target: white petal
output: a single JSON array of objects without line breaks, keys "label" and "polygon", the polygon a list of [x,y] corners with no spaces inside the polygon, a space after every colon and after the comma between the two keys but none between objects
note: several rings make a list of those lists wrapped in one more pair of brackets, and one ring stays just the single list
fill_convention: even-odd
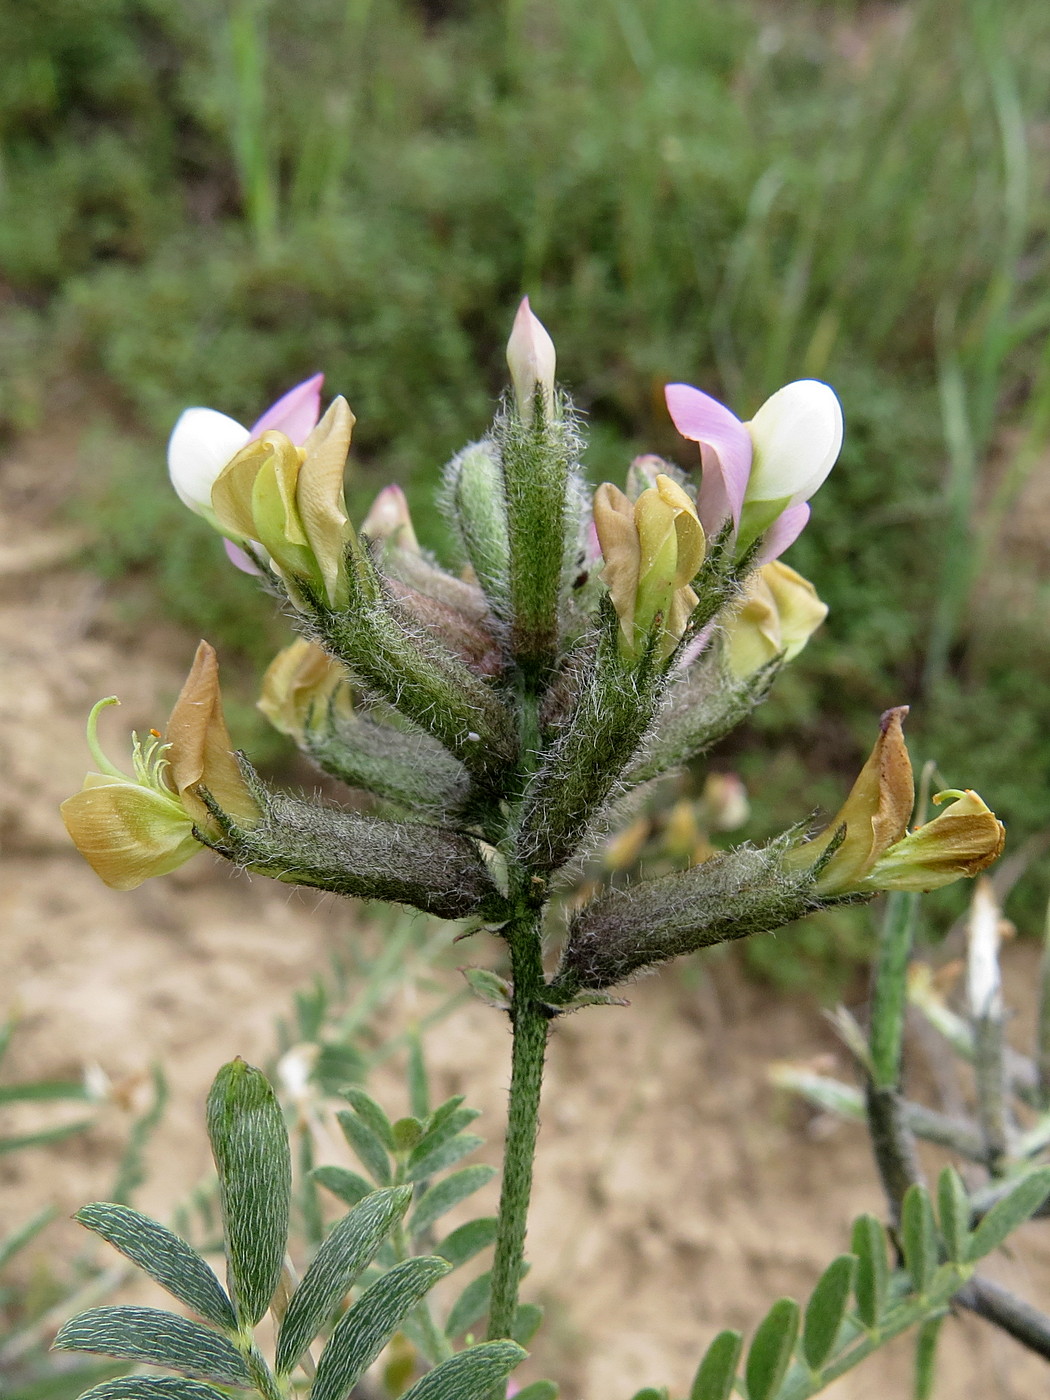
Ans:
[{"label": "white petal", "polygon": [[754,458],[746,496],[748,500],[786,500],[792,505],[809,499],[824,481],[838,457],[843,437],[843,420],[840,404],[833,390],[821,381],[805,380],[785,385],[765,402],[748,425],[754,449]]},{"label": "white petal", "polygon": [[211,513],[211,493],[214,482],[224,467],[249,440],[249,430],[230,417],[210,408],[194,407],[184,411],[173,429],[168,446],[168,461],[169,473],[176,492],[183,503],[196,513],[209,517]]}]

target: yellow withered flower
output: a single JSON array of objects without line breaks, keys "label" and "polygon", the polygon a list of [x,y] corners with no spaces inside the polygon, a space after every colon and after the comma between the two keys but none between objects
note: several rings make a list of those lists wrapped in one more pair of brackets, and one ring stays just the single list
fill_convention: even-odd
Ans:
[{"label": "yellow withered flower", "polygon": [[657,615],[663,618],[661,654],[668,657],[682,635],[698,598],[690,586],[706,556],[706,541],[692,499],[671,477],[659,474],[655,486],[643,491],[634,503],[616,487],[606,482],[596,490],[594,501],[595,526],[605,562],[603,577],[620,621],[620,646],[626,656],[640,656]]},{"label": "yellow withered flower", "polygon": [[828,608],[819,598],[813,585],[790,567],[777,560],[763,566],[752,574],[748,580],[743,603],[726,627],[726,659],[731,675],[742,680],[778,657],[789,660],[798,654],[827,616]]},{"label": "yellow withered flower", "polygon": [[97,737],[98,716],[103,708],[119,702],[112,696],[96,703],[88,720],[88,744],[100,771],[87,774],[81,791],[61,804],[62,817],[76,847],[109,887],[128,891],[153,876],[169,873],[202,849],[193,829],[216,832],[215,820],[195,789],[204,785],[221,808],[243,825],[252,825],[262,815],[237,766],[222,713],[215,651],[203,641],[163,734],[153,730],[144,742],[133,734],[132,775],[125,774],[105,757]]},{"label": "yellow withered flower", "polygon": [[224,467],[212,486],[211,506],[220,529],[237,544],[260,544],[285,578],[306,580],[323,592],[332,607],[343,607],[347,601],[346,548],[357,543],[345,508],[343,477],[355,419],[344,398],[338,397],[299,448],[284,433],[271,429],[250,442]]},{"label": "yellow withered flower", "polygon": [[870,887],[880,889],[895,889],[918,892],[934,889],[958,879],[974,877],[997,859],[1005,845],[1005,828],[975,791],[946,790],[935,795],[931,801],[938,805],[952,798],[951,804],[941,814],[913,830],[876,861],[869,875]]},{"label": "yellow withered flower", "polygon": [[333,706],[341,712],[348,713],[352,710],[351,689],[345,669],[316,644],[300,638],[278,653],[265,673],[257,706],[278,731],[300,741],[308,730],[322,723]]},{"label": "yellow withered flower", "polygon": [[956,799],[942,815],[909,833],[907,828],[914,804],[914,780],[902,728],[907,706],[888,711],[881,719],[880,735],[845,804],[821,835],[787,853],[786,864],[797,871],[814,867],[844,827],[845,835],[817,878],[814,889],[821,895],[868,893],[885,890],[926,891],[978,873],[998,857],[1005,841],[1005,829],[976,793],[945,792],[935,795],[933,802]]}]

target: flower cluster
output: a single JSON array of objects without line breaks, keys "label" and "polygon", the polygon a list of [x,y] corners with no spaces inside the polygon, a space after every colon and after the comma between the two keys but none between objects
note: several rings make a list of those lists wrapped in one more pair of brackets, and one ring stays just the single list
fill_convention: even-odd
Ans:
[{"label": "flower cluster", "polygon": [[[746,423],[696,387],[668,385],[667,406],[680,435],[699,446],[699,477],[651,455],[634,460],[622,488],[607,481],[590,494],[579,470],[580,441],[572,406],[555,382],[555,345],[524,300],[506,351],[512,386],[489,432],[448,464],[442,498],[461,556],[450,570],[420,548],[403,492],[386,486],[356,530],[348,517],[343,485],[355,416],[341,396],[322,415],[320,374],[291,389],[249,429],[210,408],[187,409],[169,442],[169,469],[177,495],[224,537],[234,562],[261,575],[302,634],[268,668],[259,707],[322,768],[371,800],[346,808],[271,792],[234,751],[221,716],[215,655],[204,643],[165,731],[135,745],[132,777],[117,771],[98,750],[93,710],[88,738],[99,769],[62,808],[72,838],[104,880],[121,889],[171,870],[204,845],[240,865],[296,883],[413,904],[427,911],[505,926],[548,903],[552,877],[563,878],[630,818],[629,795],[704,751],[745,717],[827,616],[814,586],[778,558],[808,522],[810,499],[831,471],[843,440],[842,409],[828,385],[804,379],[776,391]],[[879,740],[844,806],[822,835],[806,840],[793,831],[764,847],[714,852],[684,807],[667,827],[689,867],[621,889],[596,889],[572,917],[561,966],[545,988],[551,1007],[564,1007],[662,959],[731,937],[777,927],[821,905],[886,889],[928,889],[978,871],[1001,851],[1002,827],[975,793],[947,792],[944,814],[910,831],[914,791],[899,709],[885,715]]]}]

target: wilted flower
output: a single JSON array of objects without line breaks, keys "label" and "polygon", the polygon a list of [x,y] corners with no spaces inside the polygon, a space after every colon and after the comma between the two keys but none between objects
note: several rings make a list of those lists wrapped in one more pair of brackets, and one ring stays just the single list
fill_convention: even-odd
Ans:
[{"label": "wilted flower", "polygon": [[739,554],[765,533],[762,558],[774,559],[796,539],[810,516],[806,503],[827,477],[841,449],[843,430],[841,407],[832,389],[820,381],[802,379],[781,388],[764,403],[749,423],[743,423],[729,409],[698,389],[684,384],[668,384],[665,392],[669,412],[680,434],[700,445],[702,471],[697,513],[709,534],[718,531],[728,518],[733,520]]},{"label": "wilted flower", "polygon": [[978,874],[998,858],[1005,844],[1005,828],[976,792],[953,790],[937,793],[932,800],[938,805],[952,798],[951,804],[938,816],[909,833],[875,862],[866,885],[870,889],[894,889],[923,892]]},{"label": "wilted flower", "polygon": [[743,679],[778,657],[788,661],[800,652],[827,615],[827,605],[820,600],[813,585],[794,570],[778,561],[772,561],[753,573],[748,580],[743,604],[726,626],[726,654],[729,670],[737,679]]},{"label": "wilted flower", "polygon": [[281,432],[297,445],[303,444],[317,424],[320,414],[320,397],[324,376],[317,374],[291,389],[266,410],[250,429],[225,414],[207,407],[192,407],[182,413],[176,423],[168,443],[168,467],[174,489],[183,503],[196,513],[216,524],[211,499],[212,488],[221,471],[245,445],[272,430]]},{"label": "wilted flower", "polygon": [[605,562],[604,578],[621,624],[621,648],[628,656],[641,654],[657,614],[663,618],[662,655],[668,656],[682,635],[698,598],[690,585],[704,559],[706,548],[705,536],[690,496],[669,477],[660,473],[654,487],[644,490],[634,503],[614,485],[601,484],[594,496],[594,521]]},{"label": "wilted flower", "polygon": [[171,872],[202,848],[193,830],[214,831],[215,819],[195,789],[204,785],[221,808],[245,826],[255,823],[262,815],[239,770],[222,714],[216,655],[208,643],[201,642],[190,673],[171,714],[164,736],[153,730],[144,743],[133,734],[132,775],[125,774],[105,757],[97,738],[98,713],[108,705],[120,703],[112,696],[95,704],[88,720],[88,744],[100,771],[87,774],[81,791],[61,804],[62,818],[77,848],[106,884],[121,891],[134,888],[150,877]]},{"label": "wilted flower", "polygon": [[519,414],[524,421],[531,422],[537,389],[541,390],[548,414],[553,406],[556,360],[555,346],[547,330],[531,310],[528,297],[524,297],[519,306],[508,343],[506,355]]},{"label": "wilted flower", "polygon": [[1004,828],[976,793],[948,791],[935,795],[933,802],[956,799],[942,815],[909,833],[906,829],[914,803],[914,784],[910,760],[901,727],[907,706],[887,711],[882,718],[880,735],[844,806],[820,836],[794,849],[785,859],[790,869],[812,869],[844,830],[843,837],[816,879],[815,892],[827,896],[888,890],[926,891],[978,873],[1000,855],[1005,838]]},{"label": "wilted flower", "polygon": [[325,723],[333,707],[343,713],[351,711],[351,688],[344,667],[316,644],[300,638],[278,653],[264,675],[258,707],[277,730],[300,742],[308,731]]}]

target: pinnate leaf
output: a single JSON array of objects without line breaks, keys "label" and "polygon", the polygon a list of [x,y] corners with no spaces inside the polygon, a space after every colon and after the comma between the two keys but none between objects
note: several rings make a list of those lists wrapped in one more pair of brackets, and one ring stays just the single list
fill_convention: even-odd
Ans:
[{"label": "pinnate leaf", "polygon": [[886,1235],[881,1223],[871,1215],[861,1215],[854,1223],[852,1235],[852,1251],[858,1261],[855,1280],[855,1289],[858,1315],[866,1328],[874,1328],[878,1323],[884,1309],[889,1276]]},{"label": "pinnate leaf", "polygon": [[1050,1194],[1050,1167],[1042,1167],[1027,1175],[990,1209],[974,1230],[968,1249],[968,1257],[971,1262],[980,1259],[1001,1245],[1011,1233],[1034,1214]]},{"label": "pinnate leaf", "polygon": [[254,1327],[265,1313],[279,1283],[288,1233],[291,1187],[291,1164],[287,1133],[276,1097],[264,1074],[239,1059],[224,1066],[217,1075],[208,1098],[207,1115],[208,1132],[218,1171],[230,1290],[240,1324]]},{"label": "pinnate leaf", "polygon": [[343,1167],[328,1165],[313,1169],[312,1175],[315,1180],[352,1207],[377,1189],[374,1184],[359,1174]]},{"label": "pinnate leaf", "polygon": [[829,1357],[848,1307],[857,1261],[854,1255],[844,1254],[835,1259],[825,1270],[814,1289],[806,1308],[803,1331],[803,1350],[806,1361],[812,1369],[819,1370]]},{"label": "pinnate leaf", "polygon": [[393,1151],[395,1146],[392,1125],[386,1113],[376,1101],[362,1089],[355,1087],[350,1087],[343,1090],[343,1095],[350,1103],[361,1119],[380,1140],[387,1150]]},{"label": "pinnate leaf", "polygon": [[279,1373],[289,1372],[336,1306],[374,1256],[380,1245],[407,1209],[411,1199],[411,1188],[405,1186],[371,1193],[337,1224],[321,1246],[291,1298],[280,1329],[276,1351],[276,1365]]},{"label": "pinnate leaf", "polygon": [[464,1168],[438,1181],[424,1193],[414,1211],[409,1223],[410,1232],[415,1235],[425,1230],[444,1214],[486,1184],[495,1175],[495,1169],[486,1165],[479,1164]]},{"label": "pinnate leaf", "polygon": [[727,1329],[718,1334],[710,1344],[702,1359],[690,1390],[689,1400],[729,1400],[735,1380],[743,1344],[742,1334],[738,1331]]},{"label": "pinnate leaf", "polygon": [[503,1340],[479,1344],[458,1353],[425,1375],[403,1396],[401,1400],[484,1400],[525,1357],[527,1353],[514,1342]]},{"label": "pinnate leaf", "polygon": [[74,1216],[77,1220],[116,1248],[169,1292],[207,1320],[228,1331],[236,1330],[237,1322],[230,1300],[209,1265],[187,1242],[158,1222],[125,1205],[96,1201],[84,1207]]},{"label": "pinnate leaf", "polygon": [[541,1325],[544,1317],[545,1311],[541,1305],[533,1303],[521,1303],[516,1310],[511,1329],[511,1338],[523,1346],[527,1346]]},{"label": "pinnate leaf", "polygon": [[486,1272],[468,1283],[450,1310],[446,1324],[445,1332],[450,1339],[460,1335],[476,1324],[487,1312],[490,1306],[492,1281],[490,1272]]},{"label": "pinnate leaf", "polygon": [[786,1373],[798,1333],[800,1312],[798,1304],[793,1299],[785,1297],[775,1302],[757,1329],[748,1352],[745,1373],[749,1400],[772,1400]]},{"label": "pinnate leaf", "polygon": [[406,1172],[407,1179],[414,1182],[423,1180],[449,1168],[482,1145],[484,1140],[475,1134],[459,1133],[434,1147],[424,1156],[416,1161]]},{"label": "pinnate leaf", "polygon": [[932,1206],[928,1192],[921,1185],[913,1184],[905,1194],[901,1215],[901,1235],[905,1264],[916,1291],[925,1296],[938,1264],[938,1239]]},{"label": "pinnate leaf", "polygon": [[557,1400],[559,1389],[555,1382],[548,1380],[538,1380],[516,1392],[515,1400]]},{"label": "pinnate leaf", "polygon": [[74,1317],[61,1328],[53,1344],[56,1349],[86,1352],[168,1367],[186,1375],[241,1388],[251,1388],[252,1382],[242,1357],[226,1338],[196,1322],[158,1309],[126,1306],[105,1306],[91,1309]]},{"label": "pinnate leaf", "polygon": [[108,1380],[88,1390],[81,1396],[79,1400],[226,1400],[222,1392],[200,1382],[179,1377],[161,1377],[127,1376]]},{"label": "pinnate leaf", "polygon": [[938,1197],[940,1230],[950,1259],[956,1262],[966,1261],[970,1232],[971,1207],[965,1187],[958,1173],[954,1168],[947,1166],[941,1171],[938,1181]]},{"label": "pinnate leaf", "polygon": [[379,1278],[340,1319],[321,1355],[311,1393],[311,1400],[344,1400],[398,1328],[405,1316],[439,1278],[451,1270],[447,1262],[433,1257],[420,1257],[404,1261]]},{"label": "pinnate leaf", "polygon": [[456,1096],[438,1109],[433,1114],[420,1141],[415,1146],[408,1160],[409,1171],[413,1171],[428,1155],[464,1129],[480,1115],[478,1110],[461,1108],[462,1096]]},{"label": "pinnate leaf", "polygon": [[336,1116],[346,1140],[373,1179],[382,1186],[388,1186],[392,1179],[391,1167],[387,1150],[380,1138],[357,1113],[350,1111],[341,1111]]},{"label": "pinnate leaf", "polygon": [[468,1222],[454,1230],[433,1251],[455,1267],[462,1265],[494,1242],[498,1223],[496,1217],[483,1217]]}]

